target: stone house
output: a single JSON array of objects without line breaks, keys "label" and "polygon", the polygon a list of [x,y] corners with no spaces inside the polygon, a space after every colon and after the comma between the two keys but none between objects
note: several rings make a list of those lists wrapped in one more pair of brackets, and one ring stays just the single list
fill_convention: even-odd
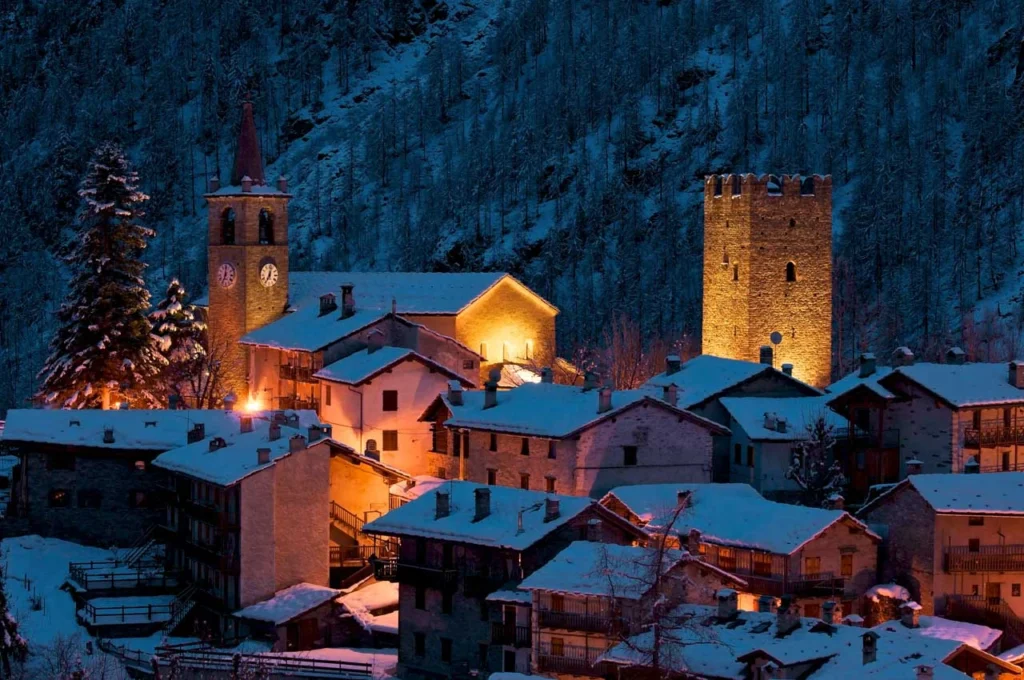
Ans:
[{"label": "stone house", "polygon": [[743,608],[753,608],[759,596],[791,596],[794,609],[813,618],[819,616],[826,601],[840,603],[844,614],[858,613],[860,596],[877,582],[879,536],[847,512],[790,505],[766,500],[747,484],[659,484],[617,487],[606,494],[600,503],[654,536],[666,535],[708,563],[748,581],[748,588],[740,603]]},{"label": "stone house", "polygon": [[861,509],[857,516],[884,535],[887,557],[882,566],[882,577],[905,585],[926,614],[942,614],[952,618],[998,620],[1005,631],[1024,643],[1024,535],[1024,472],[984,474],[928,474],[912,475]]},{"label": "stone house", "polygon": [[167,502],[160,534],[167,544],[166,557],[169,568],[184,572],[197,587],[197,619],[230,638],[245,632],[231,613],[274,597],[276,592],[303,582],[327,587],[329,579],[329,488],[331,448],[339,446],[327,438],[312,412],[277,414],[268,419],[242,416],[237,431],[203,439],[159,455],[152,464],[166,473]]},{"label": "stone house", "polygon": [[597,387],[590,380],[581,387],[550,383],[551,373],[545,369],[543,381],[499,392],[494,376],[481,391],[464,391],[455,383],[424,412],[422,419],[433,424],[436,434],[434,451],[451,453],[437,475],[483,483],[582,495],[596,495],[617,485],[671,479],[685,483],[711,480],[712,436],[729,433],[726,427],[677,407],[673,387],[666,388],[660,397],[648,389],[620,391]]},{"label": "stone house", "polygon": [[308,583],[299,583],[274,593],[272,597],[253,604],[233,613],[232,618],[238,622],[238,627],[253,639],[268,642],[271,646],[268,651],[277,652],[302,651],[332,646],[336,634],[336,621],[334,601],[341,591]]},{"label": "stone house", "polygon": [[157,455],[208,435],[217,436],[238,430],[241,414],[231,411],[198,410],[76,410],[10,409],[8,413],[2,443],[8,455],[18,458],[18,472],[6,523],[7,528],[105,546],[130,546],[163,516],[163,489],[160,484],[162,475],[150,468]]},{"label": "stone house", "polygon": [[[715,603],[718,592],[735,586],[746,588],[746,582],[680,550],[618,545],[579,541],[572,544],[518,585],[518,590],[530,593],[533,672],[561,677],[585,676],[602,677],[608,670],[599,658],[614,645],[654,624],[666,625],[668,618],[651,615],[656,609],[664,613],[684,602],[699,604]],[[734,601],[737,592],[728,590]]]},{"label": "stone house", "polygon": [[529,600],[515,586],[576,540],[595,539],[610,543],[631,544],[646,538],[644,533],[590,499],[496,486],[492,487],[454,480],[432,490],[364,526],[364,533],[400,539],[400,551],[396,560],[378,560],[376,579],[399,582],[399,674],[406,678],[426,678],[502,670],[527,672],[530,667]]}]

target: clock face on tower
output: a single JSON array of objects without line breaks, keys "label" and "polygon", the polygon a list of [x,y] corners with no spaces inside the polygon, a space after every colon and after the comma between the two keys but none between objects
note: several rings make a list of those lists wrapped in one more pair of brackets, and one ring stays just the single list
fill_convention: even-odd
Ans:
[{"label": "clock face on tower", "polygon": [[278,270],[276,266],[273,262],[269,262],[262,265],[259,274],[260,282],[264,287],[269,288],[275,285],[278,279]]},{"label": "clock face on tower", "polygon": [[235,266],[230,263],[222,263],[217,270],[216,278],[219,285],[224,288],[231,288],[236,282],[237,278]]}]

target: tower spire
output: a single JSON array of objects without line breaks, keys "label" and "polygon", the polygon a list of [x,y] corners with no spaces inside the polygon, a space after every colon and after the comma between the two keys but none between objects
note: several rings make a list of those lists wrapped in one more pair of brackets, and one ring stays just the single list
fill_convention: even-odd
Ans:
[{"label": "tower spire", "polygon": [[265,185],[265,180],[257,132],[254,120],[252,103],[247,97],[243,104],[243,112],[234,167],[231,178],[231,185],[236,186],[241,184],[242,178],[247,176],[252,180],[254,185]]}]

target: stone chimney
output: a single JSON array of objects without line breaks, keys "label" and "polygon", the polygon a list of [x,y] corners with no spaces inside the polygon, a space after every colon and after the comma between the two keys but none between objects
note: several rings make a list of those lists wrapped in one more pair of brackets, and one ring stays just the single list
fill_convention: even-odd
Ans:
[{"label": "stone chimney", "polygon": [[598,391],[598,413],[601,414],[609,412],[612,408],[612,388],[608,386],[603,386]]},{"label": "stone chimney", "polygon": [[209,179],[209,193],[216,193],[220,188],[220,178],[216,175],[211,175]]},{"label": "stone chimney", "polygon": [[862,635],[862,663],[865,665],[875,662],[877,657],[877,642],[879,638],[879,634],[871,630],[869,630]]},{"label": "stone chimney", "polygon": [[864,618],[856,614],[847,614],[842,620],[843,625],[854,627],[863,627],[864,623]]},{"label": "stone chimney", "polygon": [[1024,389],[1024,361],[1020,360],[1016,360],[1009,362],[1009,380],[1010,384],[1019,389]]},{"label": "stone chimney", "polygon": [[233,391],[227,394],[223,399],[223,403],[224,407],[227,411],[233,411],[235,406],[237,402],[237,397]]},{"label": "stone chimney", "polygon": [[463,388],[461,382],[458,380],[452,380],[448,381],[447,399],[450,405],[457,406],[462,406],[464,402],[463,399]]},{"label": "stone chimney", "polygon": [[786,419],[782,417],[776,417],[776,431],[780,433],[786,433],[788,430],[788,423]]},{"label": "stone chimney", "polygon": [[242,192],[249,193],[252,191],[253,181],[248,175],[242,177],[240,181]]},{"label": "stone chimney", "polygon": [[666,357],[666,367],[665,374],[668,376],[677,373],[681,368],[681,360],[678,354],[671,354]]},{"label": "stone chimney", "polygon": [[306,438],[300,434],[290,436],[289,441],[289,453],[296,453],[306,449]]},{"label": "stone chimney", "polygon": [[770,595],[762,595],[758,598],[757,605],[757,611],[761,613],[767,613],[772,614],[776,612],[777,601],[775,597]]},{"label": "stone chimney", "polygon": [[963,472],[967,474],[975,474],[980,473],[980,464],[975,456],[970,456],[966,462],[964,466]]},{"label": "stone chimney", "polygon": [[277,180],[277,188],[279,192],[284,193],[288,193],[288,180],[284,175],[280,175]]},{"label": "stone chimney", "polygon": [[380,452],[377,443],[375,439],[368,439],[365,444],[364,456],[368,458],[380,462]]},{"label": "stone chimney", "polygon": [[253,421],[251,416],[247,415],[243,415],[240,419],[240,433],[244,434],[247,433],[251,433],[253,430]]},{"label": "stone chimney", "polygon": [[728,588],[724,588],[717,591],[717,615],[720,620],[731,620],[736,618],[738,610],[738,595],[736,591]]},{"label": "stone chimney", "polygon": [[825,601],[822,606],[822,614],[821,618],[823,622],[832,625],[838,625],[841,618],[841,609],[837,602],[829,600],[831,601]]},{"label": "stone chimney", "polygon": [[663,400],[671,406],[677,406],[678,400],[678,387],[673,383],[663,386]]},{"label": "stone chimney", "polygon": [[319,301],[319,315],[321,317],[330,313],[337,309],[336,296],[332,293],[327,293],[320,296]]},{"label": "stone chimney", "polygon": [[484,409],[494,408],[497,404],[497,388],[499,383],[500,373],[500,369],[492,369],[489,375],[489,379],[485,382],[484,389]]},{"label": "stone chimney", "polygon": [[776,627],[778,636],[784,636],[799,627],[800,623],[800,617],[796,608],[793,604],[791,595],[783,595],[777,611]]},{"label": "stone chimney", "polygon": [[549,522],[559,518],[560,516],[560,503],[559,499],[547,498],[545,500],[545,510],[544,523]]},{"label": "stone chimney", "polygon": [[269,448],[257,448],[257,461],[259,465],[264,465],[270,463],[270,456],[271,452]]},{"label": "stone chimney", "polygon": [[966,360],[966,353],[959,347],[955,346],[946,351],[946,363],[954,365],[963,365]]},{"label": "stone chimney", "polygon": [[841,511],[845,509],[845,498],[840,494],[834,493],[827,499],[828,507],[829,509]]},{"label": "stone chimney", "polygon": [[475,512],[473,521],[477,522],[485,518],[491,514],[491,508],[490,504],[491,494],[491,489],[486,487],[474,489],[475,505]]},{"label": "stone chimney", "polygon": [[702,535],[699,529],[691,528],[688,533],[686,550],[692,555],[700,555],[700,548],[702,541]]},{"label": "stone chimney", "polygon": [[921,474],[923,470],[923,462],[915,458],[905,460],[905,471],[907,476]]},{"label": "stone chimney", "polygon": [[115,442],[114,431],[112,427],[104,427],[102,441],[106,444],[111,444]]},{"label": "stone chimney", "polygon": [[902,604],[900,607],[900,612],[901,622],[905,627],[913,629],[919,627],[919,621],[921,605],[914,601],[910,601]]},{"label": "stone chimney", "polygon": [[195,423],[187,433],[187,443],[190,444],[203,440],[205,437],[205,423]]},{"label": "stone chimney", "polygon": [[782,363],[781,369],[784,374],[788,376],[792,376],[793,372],[793,368],[794,368],[792,363]]},{"label": "stone chimney", "polygon": [[369,354],[374,353],[382,348],[384,343],[384,333],[378,329],[372,329],[367,337],[367,350]]},{"label": "stone chimney", "polygon": [[771,366],[774,364],[773,355],[773,348],[768,345],[761,345],[759,352],[759,363]]},{"label": "stone chimney", "polygon": [[541,370],[541,383],[549,384],[553,384],[553,371],[551,367],[543,367]]},{"label": "stone chimney", "polygon": [[340,285],[341,291],[342,309],[341,318],[346,319],[352,316],[355,312],[355,303],[353,291],[354,285],[350,283],[344,283]]},{"label": "stone chimney", "polygon": [[584,392],[592,390],[598,387],[598,381],[596,373],[591,371],[587,371],[584,376],[584,380],[582,389]]},{"label": "stone chimney", "polygon": [[324,432],[318,424],[312,424],[307,429],[307,441],[311,444],[319,440],[324,436]]},{"label": "stone chimney", "polygon": [[691,494],[690,490],[678,490],[677,493],[677,503],[676,507],[684,506],[688,506]]},{"label": "stone chimney", "polygon": [[226,441],[221,437],[214,437],[209,440],[208,449],[211,453],[227,446]]},{"label": "stone chimney", "polygon": [[915,669],[915,676],[916,680],[934,680],[934,667],[926,664],[920,664]]},{"label": "stone chimney", "polygon": [[280,439],[281,433],[281,427],[280,423],[276,422],[271,422],[269,429],[269,435],[268,437],[269,441],[275,441]]},{"label": "stone chimney", "polygon": [[450,512],[450,496],[448,492],[438,490],[436,493],[435,519],[441,519],[449,516]]},{"label": "stone chimney", "polygon": [[873,375],[876,371],[876,358],[874,354],[869,352],[865,352],[860,355],[859,360],[860,367],[859,372],[859,376],[863,378]]},{"label": "stone chimney", "polygon": [[771,412],[764,412],[764,428],[771,431],[775,431],[777,426],[777,417],[775,413]]},{"label": "stone chimney", "polygon": [[893,353],[891,362],[894,367],[908,366],[914,364],[914,354],[907,346],[901,346],[896,348]]}]

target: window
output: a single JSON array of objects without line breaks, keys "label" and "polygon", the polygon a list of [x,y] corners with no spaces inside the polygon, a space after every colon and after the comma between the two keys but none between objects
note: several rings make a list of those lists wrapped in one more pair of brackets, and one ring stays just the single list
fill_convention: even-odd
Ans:
[{"label": "window", "polygon": [[1002,451],[1001,467],[1002,471],[1010,471],[1010,451]]},{"label": "window", "polygon": [[815,181],[813,175],[802,180],[800,190],[802,195],[808,195],[813,196],[815,193]]},{"label": "window", "polygon": [[1004,428],[1009,429],[1012,424],[1012,408],[1003,408],[1003,422]]},{"label": "window", "polygon": [[60,508],[70,507],[70,495],[68,490],[64,489],[51,489],[48,494],[48,501],[49,507]]},{"label": "window", "polygon": [[821,573],[821,558],[816,556],[814,557],[804,557],[804,575],[807,576],[816,575]]},{"label": "window", "polygon": [[979,595],[980,593],[978,584],[973,584],[971,587],[971,594],[975,596]]},{"label": "window", "polygon": [[382,410],[386,412],[393,412],[398,410],[398,392],[395,390],[384,390],[382,396]]},{"label": "window", "polygon": [[134,508],[144,508],[148,507],[148,501],[147,492],[140,490],[131,490],[129,493],[129,507]]},{"label": "window", "polygon": [[232,208],[228,208],[222,213],[221,224],[221,241],[222,245],[235,245],[235,212]]},{"label": "window", "polygon": [[326,384],[325,387],[324,402],[326,406],[330,406],[332,403],[332,387],[330,384]]},{"label": "window", "polygon": [[454,546],[450,543],[446,543],[442,545],[442,566],[445,568],[451,568],[454,564],[454,554],[453,550]]},{"label": "window", "polygon": [[47,470],[75,470],[75,458],[74,454],[64,453],[48,453],[47,460]]},{"label": "window", "polygon": [[468,432],[464,432],[462,435],[462,454],[463,458],[468,459],[470,452],[470,438]]},{"label": "window", "polygon": [[747,467],[754,467],[754,447],[751,445],[747,445]]},{"label": "window", "polygon": [[417,538],[415,542],[415,563],[423,566],[426,562],[426,541],[422,538]]},{"label": "window", "polygon": [[421,610],[426,610],[426,605],[425,601],[426,597],[426,591],[425,587],[421,586],[415,586],[415,608]]},{"label": "window", "polygon": [[555,477],[549,476],[545,477],[546,485],[546,492],[551,493],[555,493],[555,487],[556,481]]},{"label": "window", "polygon": [[425,656],[425,633],[418,632],[414,634],[414,651],[415,655],[420,657]]},{"label": "window", "polygon": [[529,483],[530,479],[530,475],[527,473],[520,473],[520,488],[528,491],[530,487]]},{"label": "window", "polygon": [[980,410],[976,410],[972,412],[973,428],[977,430],[982,428],[981,427],[982,414]]},{"label": "window", "polygon": [[548,443],[548,459],[556,459],[557,453],[557,442],[554,440],[550,440]]},{"label": "window", "polygon": [[970,516],[968,522],[969,526],[984,526],[984,516]]},{"label": "window", "polygon": [[968,548],[969,552],[975,553],[980,552],[980,539],[974,538],[968,540]]},{"label": "window", "polygon": [[1012,583],[1011,586],[1011,596],[1016,597],[1021,597],[1021,583]]},{"label": "window", "polygon": [[266,209],[261,209],[258,219],[258,235],[259,243],[263,245],[271,245],[275,244],[273,226],[273,215]]},{"label": "window", "polygon": [[742,194],[742,177],[738,174],[733,174],[731,177],[731,192],[733,196],[737,196]]},{"label": "window", "polygon": [[554,656],[564,656],[565,650],[564,638],[558,637],[552,637],[550,641],[551,653]]},{"label": "window", "polygon": [[840,569],[840,576],[845,577],[853,577],[853,553],[845,553],[840,556],[841,560]]},{"label": "window", "polygon": [[734,263],[733,268],[733,281],[739,281],[739,265]]},{"label": "window", "polygon": [[526,456],[530,456],[530,447],[529,438],[523,437],[521,441],[521,455]]},{"label": "window", "polygon": [[754,575],[763,576],[771,576],[771,554],[764,552],[753,552],[753,571]]},{"label": "window", "polygon": [[452,456],[457,458],[461,456],[462,436],[456,431],[452,431],[452,441],[453,445],[452,450]]},{"label": "window", "polygon": [[734,462],[737,466],[742,464],[742,448],[741,444],[737,443],[734,446]]},{"label": "window", "polygon": [[720,546],[718,549],[718,566],[729,571],[735,570],[736,566],[736,554],[734,549]]},{"label": "window", "polygon": [[78,491],[78,508],[89,508],[96,509],[101,508],[102,494],[99,490],[93,489],[86,489]]},{"label": "window", "polygon": [[552,594],[551,597],[551,604],[550,604],[552,612],[562,612],[565,610],[564,603],[564,596],[559,594]]},{"label": "window", "polygon": [[496,477],[497,473],[497,469],[487,469],[487,484],[492,486],[497,484]]},{"label": "window", "polygon": [[451,591],[446,589],[442,591],[442,612],[446,614],[452,614],[453,599],[453,595]]},{"label": "window", "polygon": [[513,650],[505,650],[503,653],[503,670],[510,673],[516,671],[516,652]]},{"label": "window", "polygon": [[441,660],[449,664],[452,660],[452,640],[448,638],[441,638],[440,642],[441,644]]},{"label": "window", "polygon": [[463,360],[463,370],[471,370],[475,368],[475,361],[471,359]]},{"label": "window", "polygon": [[722,195],[723,184],[721,175],[716,175],[714,179],[714,191],[713,195],[717,197]]},{"label": "window", "polygon": [[386,430],[382,432],[383,438],[383,451],[398,451],[398,432],[395,430]]},{"label": "window", "polygon": [[637,465],[637,447],[630,445],[623,447],[624,456],[623,465],[628,466],[633,466]]},{"label": "window", "polygon": [[495,433],[491,433],[489,439],[489,449],[491,452],[495,452],[498,450],[497,441],[497,436]]},{"label": "window", "polygon": [[796,273],[796,267],[794,262],[789,262],[786,266],[786,282],[794,282],[797,280]]}]

